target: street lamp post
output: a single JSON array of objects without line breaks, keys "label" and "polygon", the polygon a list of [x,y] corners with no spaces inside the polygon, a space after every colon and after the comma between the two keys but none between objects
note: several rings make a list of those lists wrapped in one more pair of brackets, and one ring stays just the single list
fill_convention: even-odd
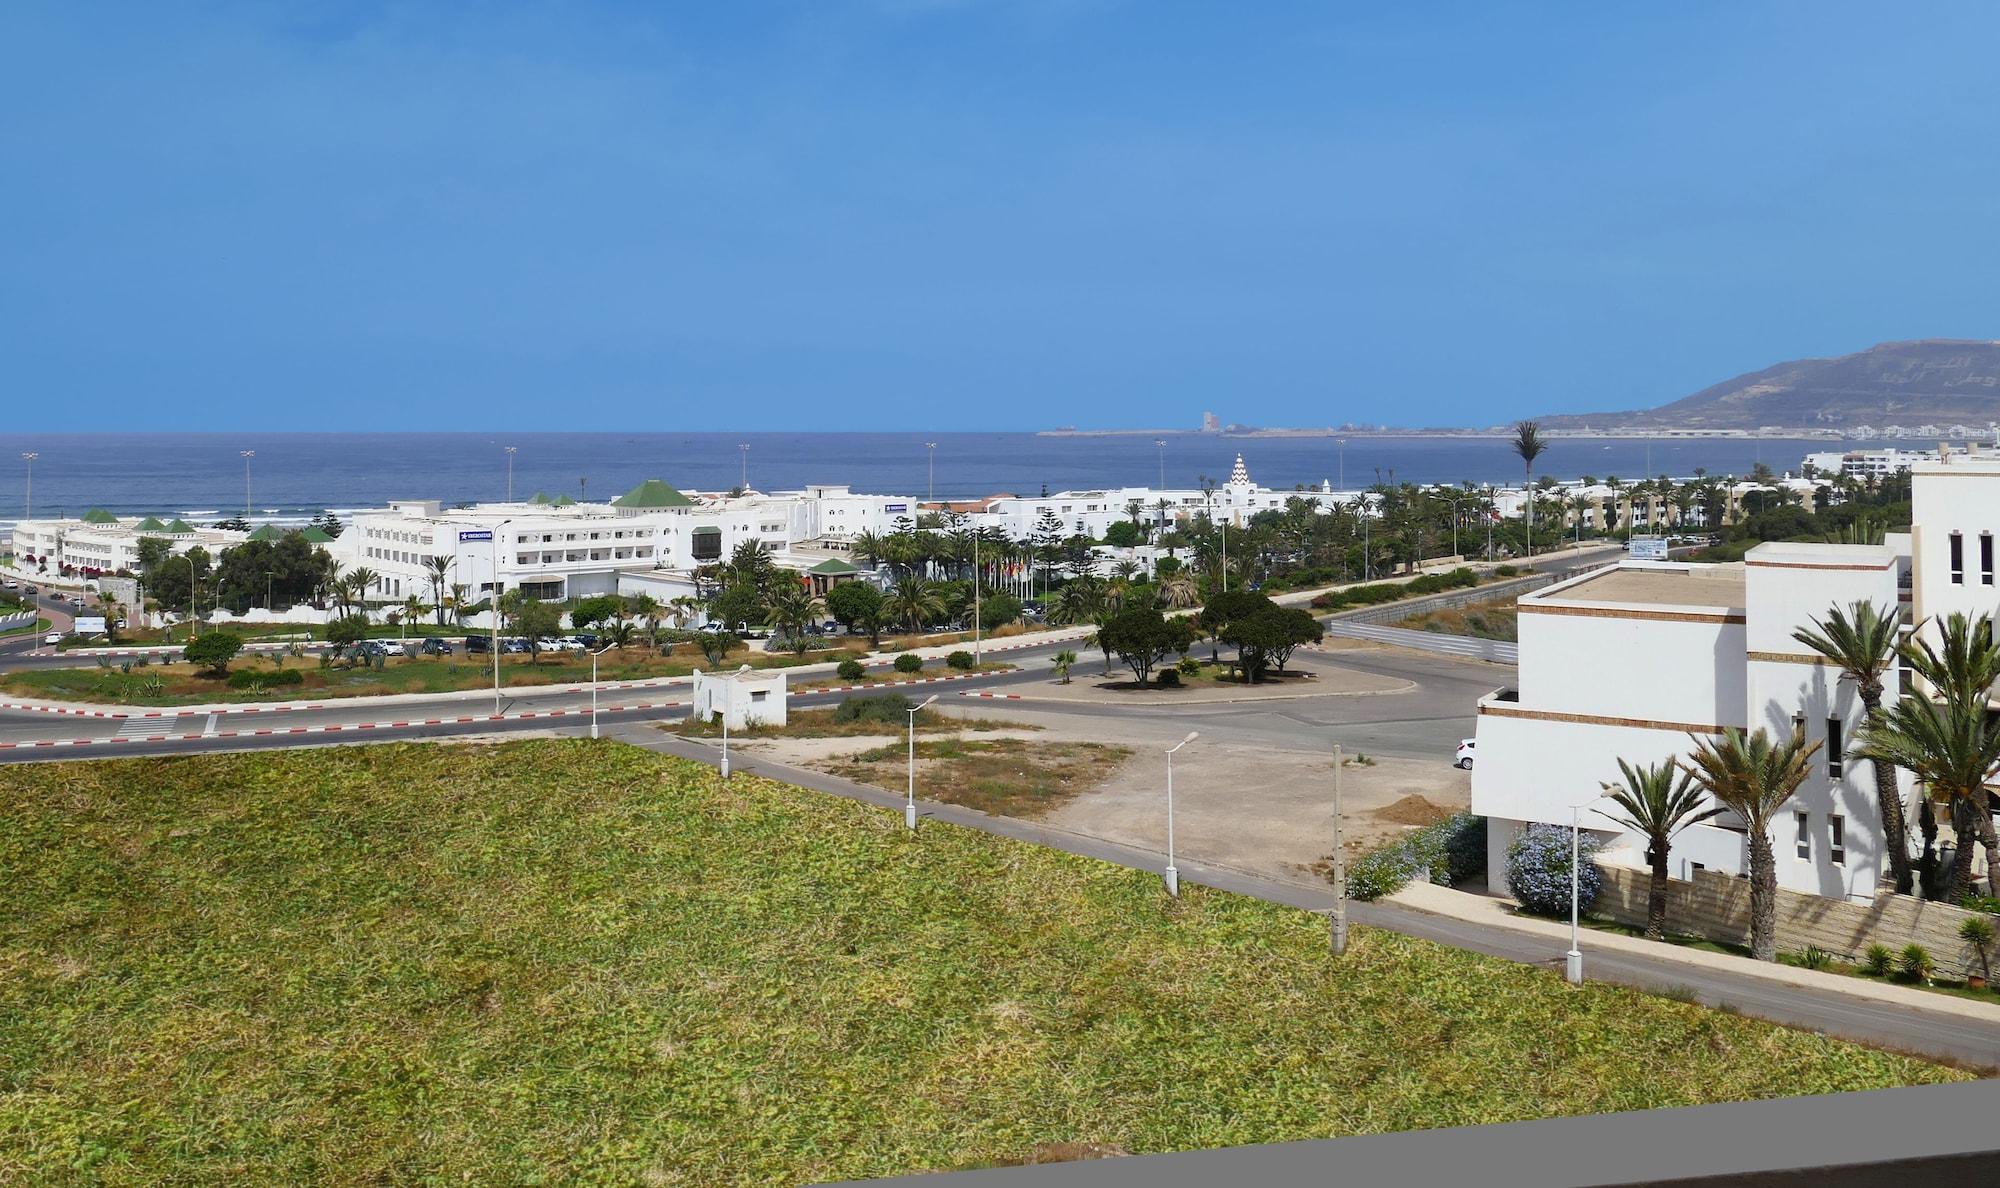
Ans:
[{"label": "street lamp post", "polygon": [[1159,489],[1164,491],[1165,487],[1164,476],[1164,447],[1166,443],[1164,439],[1155,439],[1154,443],[1158,454],[1159,480]]},{"label": "street lamp post", "polygon": [[27,472],[26,494],[24,519],[32,519],[32,474],[33,462],[39,458],[38,452],[24,452],[20,455],[26,464]]},{"label": "street lamp post", "polygon": [[1566,956],[1565,977],[1570,984],[1579,985],[1583,982],[1583,970],[1579,928],[1580,904],[1580,812],[1597,802],[1601,796],[1572,806],[1572,847],[1571,944]]},{"label": "street lamp post", "polygon": [[251,481],[251,460],[255,455],[255,450],[244,450],[239,452],[244,461],[245,487],[245,515],[246,519],[250,516],[252,508]]},{"label": "street lamp post", "polygon": [[972,532],[973,578],[973,592],[974,612],[973,621],[974,643],[974,660],[976,666],[981,660],[981,633],[980,590],[982,582],[979,557],[979,544],[981,529],[975,527]]},{"label": "street lamp post", "polygon": [[510,446],[503,447],[506,456],[507,470],[506,501],[510,503],[513,502],[514,492],[514,458],[518,447]]},{"label": "street lamp post", "polygon": [[599,739],[598,716],[598,658],[615,645],[607,644],[604,648],[591,652],[592,669],[591,686],[591,706],[590,737],[594,740]]},{"label": "street lamp post", "polygon": [[749,488],[747,480],[747,459],[750,449],[750,445],[746,443],[740,443],[738,447],[740,455],[740,462],[741,468],[739,485],[746,493]]},{"label": "street lamp post", "polygon": [[[722,715],[722,750],[719,773],[721,779],[728,780],[731,771],[729,749],[729,706],[725,705]],[[732,674],[732,680],[750,671],[750,666],[746,662],[739,667],[736,674]],[[734,686],[732,682],[731,700],[734,698]]]},{"label": "street lamp post", "polygon": [[933,694],[922,703],[908,710],[909,718],[907,773],[906,827],[913,832],[917,826],[917,808],[914,790],[914,761],[915,755],[914,724],[916,715],[937,701],[937,695]]},{"label": "street lamp post", "polygon": [[1191,731],[1181,741],[1166,751],[1167,863],[1164,872],[1165,885],[1169,895],[1178,897],[1179,878],[1175,858],[1175,842],[1173,776],[1173,754],[1198,738],[1198,732]]},{"label": "street lamp post", "polygon": [[1346,443],[1346,439],[1338,439],[1338,486],[1339,490],[1345,490],[1344,470],[1344,454]]},{"label": "street lamp post", "polygon": [[937,442],[926,442],[928,461],[928,490],[927,501],[935,503],[935,450],[937,446]]},{"label": "street lamp post", "polygon": [[499,604],[502,586],[499,570],[500,529],[511,522],[511,518],[496,523],[492,531],[491,549],[492,561],[492,578],[488,607],[490,635],[490,647],[493,669],[494,701],[494,716],[501,714],[500,652],[499,634],[500,610]]}]

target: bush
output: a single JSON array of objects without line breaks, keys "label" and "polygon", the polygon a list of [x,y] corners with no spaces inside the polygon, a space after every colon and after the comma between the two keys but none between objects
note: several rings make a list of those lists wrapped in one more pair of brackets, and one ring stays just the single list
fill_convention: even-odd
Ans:
[{"label": "bush", "polygon": [[[1561,827],[1534,822],[1508,847],[1508,888],[1525,910],[1537,914],[1556,917],[1568,915],[1572,899],[1571,831]],[[1586,861],[1575,874],[1578,910],[1588,911],[1601,888],[1601,875],[1594,863]],[[1587,838],[1582,841],[1581,856],[1587,860],[1600,848],[1599,843]]]},{"label": "bush", "polygon": [[1798,963],[1802,968],[1810,970],[1826,970],[1831,964],[1832,958],[1828,952],[1815,945],[1809,945],[1799,954]]},{"label": "bush", "polygon": [[920,671],[923,667],[923,660],[913,653],[906,652],[896,656],[893,665],[896,672],[907,674],[912,674]]},{"label": "bush", "polygon": [[859,660],[848,658],[839,662],[836,669],[837,676],[842,679],[851,681],[863,678],[865,674],[865,667]]},{"label": "bush", "polygon": [[1505,578],[1517,576],[1521,571],[1515,566],[1511,564],[1503,564],[1492,570],[1495,577]]},{"label": "bush", "polygon": [[958,650],[950,653],[946,658],[947,667],[960,671],[970,671],[974,666],[974,658],[970,653],[962,650]]},{"label": "bush", "polygon": [[1876,943],[1868,946],[1861,961],[1861,971],[1870,975],[1880,977],[1888,974],[1895,960],[1894,953],[1885,945]]},{"label": "bush", "polygon": [[1199,676],[1201,667],[1200,662],[1191,656],[1183,656],[1178,662],[1176,666],[1181,675],[1189,677]]},{"label": "bush", "polygon": [[1163,687],[1177,688],[1182,686],[1181,675],[1178,667],[1169,667],[1158,670],[1156,678],[1156,685]]},{"label": "bush", "polygon": [[1924,947],[1915,942],[1905,946],[1896,956],[1896,972],[1899,977],[1910,982],[1928,983],[1935,970],[1935,962]]},{"label": "bush", "polygon": [[1397,841],[1361,856],[1348,871],[1349,896],[1366,902],[1396,892],[1417,875],[1427,872],[1430,883],[1455,887],[1485,872],[1485,819],[1465,811],[1411,833]]},{"label": "bush", "polygon": [[834,712],[834,721],[838,723],[855,722],[872,722],[904,727],[908,724],[908,714],[913,704],[908,697],[893,692],[850,698],[840,703]]}]

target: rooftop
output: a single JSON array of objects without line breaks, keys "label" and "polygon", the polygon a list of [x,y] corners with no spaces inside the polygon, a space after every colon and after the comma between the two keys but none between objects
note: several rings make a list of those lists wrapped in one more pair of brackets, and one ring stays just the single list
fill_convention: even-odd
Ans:
[{"label": "rooftop", "polygon": [[1530,596],[1535,601],[1741,608],[1745,606],[1745,572],[1742,564],[1692,564],[1636,565],[1629,563],[1607,568]]}]

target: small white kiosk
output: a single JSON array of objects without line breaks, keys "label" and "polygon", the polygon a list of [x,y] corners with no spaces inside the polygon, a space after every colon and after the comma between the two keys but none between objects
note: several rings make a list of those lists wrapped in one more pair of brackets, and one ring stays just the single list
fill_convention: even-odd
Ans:
[{"label": "small white kiosk", "polygon": [[787,720],[785,675],[782,671],[752,671],[746,667],[732,673],[704,673],[698,670],[693,673],[693,716],[700,721],[713,721],[719,713],[731,731],[758,725],[784,726]]}]

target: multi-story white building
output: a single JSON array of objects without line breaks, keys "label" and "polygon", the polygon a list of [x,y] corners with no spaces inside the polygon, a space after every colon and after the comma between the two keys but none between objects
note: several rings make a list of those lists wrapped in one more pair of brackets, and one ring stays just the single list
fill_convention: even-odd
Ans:
[{"label": "multi-story white building", "polygon": [[176,554],[198,545],[213,555],[246,540],[247,533],[191,525],[179,519],[164,523],[155,517],[121,518],[95,507],[79,519],[21,520],[13,530],[15,562],[24,571],[42,576],[95,577],[139,568],[139,541],[149,538],[164,539]]},{"label": "multi-story white building", "polygon": [[1013,540],[1031,538],[1046,513],[1059,521],[1063,535],[1083,535],[1101,539],[1112,524],[1133,519],[1135,503],[1140,521],[1162,526],[1204,514],[1238,528],[1262,511],[1284,508],[1290,499],[1303,498],[1322,510],[1352,505],[1364,495],[1360,492],[1336,492],[1329,484],[1301,490],[1283,490],[1260,487],[1252,482],[1242,455],[1237,455],[1229,479],[1210,490],[1130,487],[1067,491],[1032,497],[1002,496],[980,502],[980,509],[966,512],[970,526],[993,529]]},{"label": "multi-story white building", "polygon": [[742,543],[760,541],[783,563],[806,545],[816,562],[845,551],[855,534],[890,532],[895,521],[912,515],[915,504],[906,497],[856,494],[843,485],[817,485],[801,491],[728,495],[683,492],[652,478],[608,503],[585,503],[539,495],[527,501],[446,509],[437,501],[402,501],[381,510],[356,513],[330,551],[346,569],[364,568],[375,574],[370,597],[389,600],[432,595],[432,558],[449,558],[446,585],[464,585],[476,599],[498,587],[549,600],[619,591],[622,574],[661,572],[685,574],[702,565],[724,560]]},{"label": "multi-story white building", "polygon": [[[1913,466],[1913,530],[1876,545],[1765,543],[1736,565],[1628,562],[1552,585],[1519,599],[1519,683],[1480,701],[1472,809],[1488,818],[1491,870],[1502,871],[1506,846],[1527,822],[1570,825],[1573,805],[1587,805],[1581,823],[1607,844],[1606,860],[1644,867],[1645,840],[1597,812],[1602,785],[1619,780],[1618,759],[1650,764],[1687,755],[1695,740],[1734,727],[1782,734],[1799,727],[1821,744],[1812,775],[1773,827],[1780,886],[1830,897],[1868,900],[1876,894],[1886,866],[1872,766],[1845,755],[1861,726],[1857,689],[1792,636],[1837,607],[1867,600],[1886,610],[1902,606],[1914,625],[1950,612],[2000,614],[2000,587],[1996,587],[1994,533],[2000,530],[2000,456],[1952,454]],[[1694,866],[1747,874],[1747,835],[1742,820],[1726,817],[1686,829],[1673,844],[1670,873],[1684,879]],[[1900,681],[1889,681],[1884,704],[1901,695]]]}]

